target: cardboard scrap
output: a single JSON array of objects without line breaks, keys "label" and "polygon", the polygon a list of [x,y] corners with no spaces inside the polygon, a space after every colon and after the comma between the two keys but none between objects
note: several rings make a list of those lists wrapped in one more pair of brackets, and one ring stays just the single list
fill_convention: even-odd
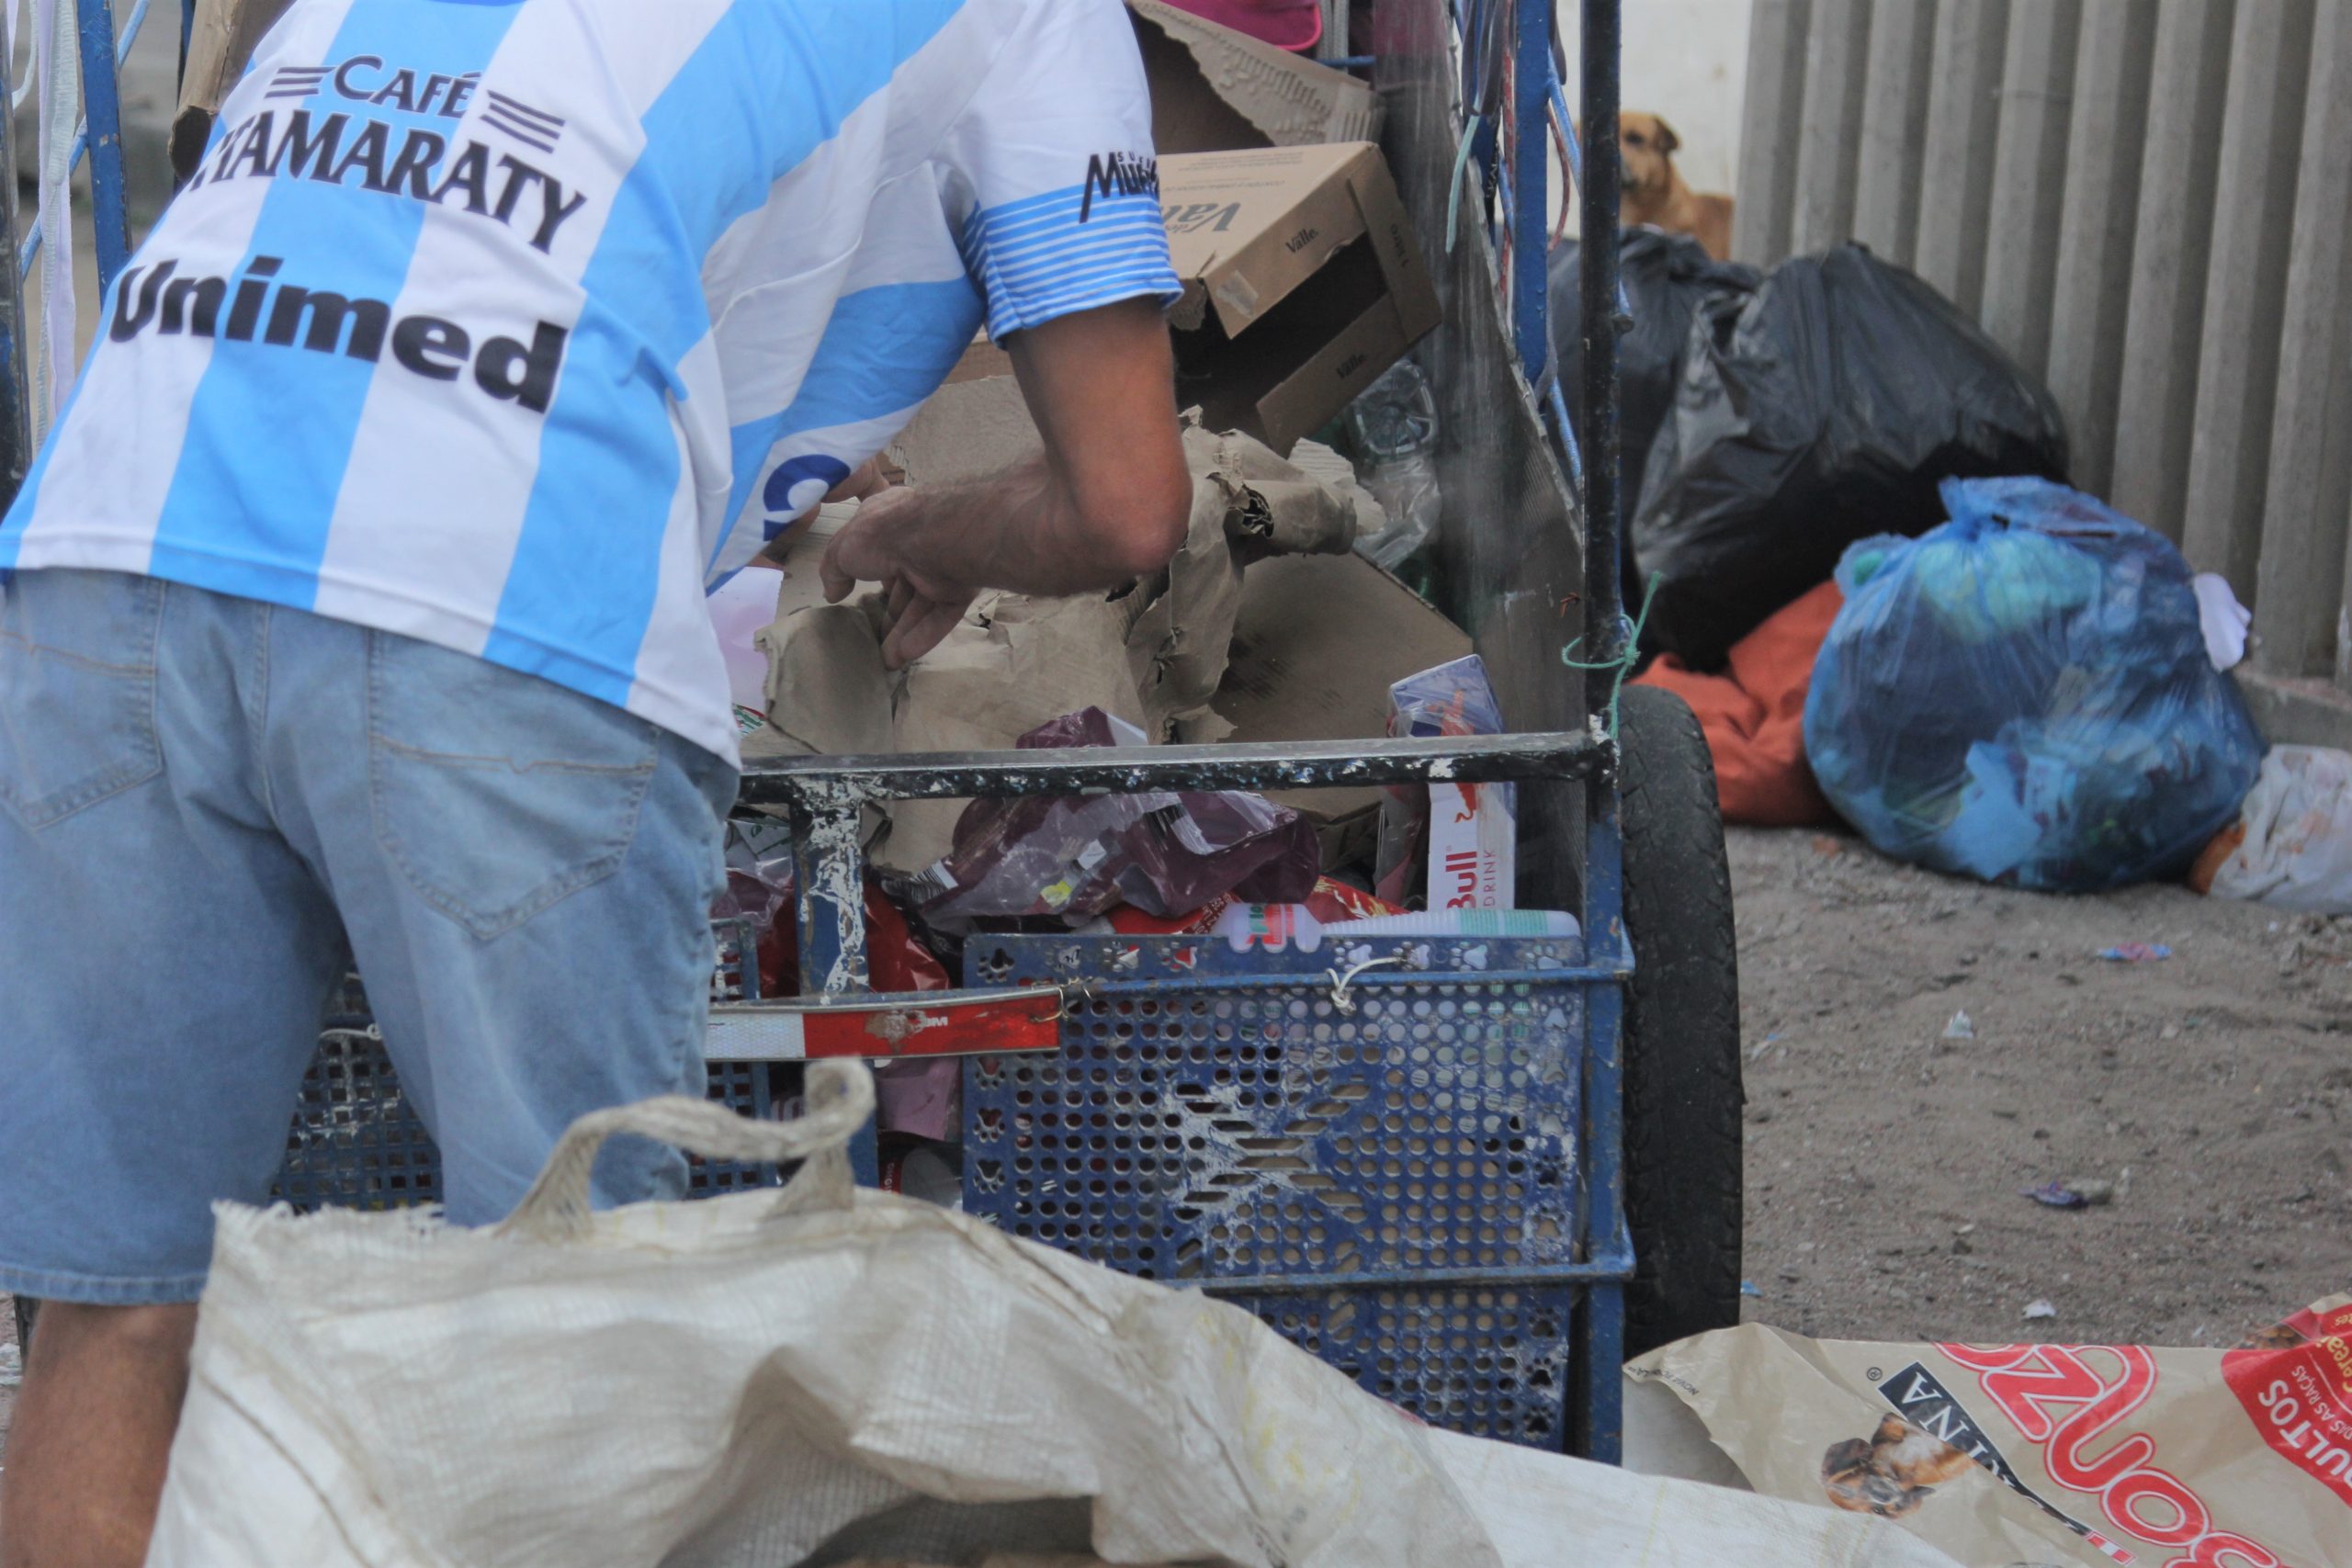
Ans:
[{"label": "cardboard scrap", "polygon": [[1382,104],[1371,85],[1337,69],[1316,62],[1160,0],[1129,0],[1131,17],[1146,66],[1152,104],[1155,144],[1161,155],[1266,146],[1289,146],[1376,140],[1382,118]]},{"label": "cardboard scrap", "polygon": [[200,158],[220,106],[241,77],[259,40],[288,7],[293,0],[198,0],[187,42],[179,103],[170,133],[169,149],[176,180],[190,176]]},{"label": "cardboard scrap", "polygon": [[[759,637],[769,657],[769,726],[761,745],[820,753],[1001,750],[1045,721],[1092,705],[1137,727],[1156,740],[1210,741],[1230,728],[1211,705],[1223,681],[1249,562],[1283,552],[1349,552],[1361,491],[1319,484],[1245,435],[1216,435],[1195,426],[1183,438],[1195,488],[1187,542],[1162,573],[1111,592],[1047,600],[999,592],[979,597],[947,639],[902,672],[883,670],[878,596],[871,592],[846,605],[823,606],[810,557],[854,510],[830,505],[786,558],[778,618]],[[878,864],[910,873],[926,868],[948,851],[961,802],[902,802],[891,810],[889,835],[872,851]]]},{"label": "cardboard scrap", "polygon": [[[1237,610],[1226,676],[1212,704],[1235,741],[1377,739],[1385,737],[1391,684],[1408,675],[1464,657],[1473,650],[1469,637],[1373,562],[1352,553],[1342,556],[1292,556],[1267,560],[1248,571]],[[1363,785],[1352,789],[1273,792],[1268,798],[1301,812],[1317,829],[1327,869],[1371,858],[1383,791]]]},{"label": "cardboard scrap", "polygon": [[1442,308],[1393,178],[1376,146],[1357,143],[1162,157],[1158,167],[1171,256],[1185,291],[1173,311],[1181,400],[1200,402],[1210,427],[1247,430],[1280,453],[1324,424],[1442,320]]}]

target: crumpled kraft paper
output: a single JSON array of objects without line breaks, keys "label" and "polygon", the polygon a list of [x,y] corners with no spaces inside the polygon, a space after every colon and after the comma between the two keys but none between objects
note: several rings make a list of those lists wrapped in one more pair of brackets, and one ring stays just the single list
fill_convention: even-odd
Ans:
[{"label": "crumpled kraft paper", "polygon": [[[1343,553],[1351,547],[1359,509],[1373,504],[1351,485],[1319,482],[1248,436],[1192,428],[1183,438],[1195,489],[1186,543],[1160,574],[1106,594],[1041,600],[1008,592],[981,595],[945,640],[902,672],[883,669],[878,592],[836,606],[793,604],[759,637],[771,660],[767,694],[775,747],[808,754],[1002,750],[1045,721],[1093,705],[1163,741],[1212,742],[1231,729],[1208,705],[1224,675],[1247,564],[1276,554]],[[948,852],[961,801],[900,802],[889,810],[890,831],[871,852],[877,864],[907,873],[922,870]]]}]

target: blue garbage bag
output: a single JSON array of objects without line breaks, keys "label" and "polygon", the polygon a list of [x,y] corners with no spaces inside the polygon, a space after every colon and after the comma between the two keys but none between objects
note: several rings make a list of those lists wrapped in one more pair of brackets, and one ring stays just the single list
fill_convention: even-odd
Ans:
[{"label": "blue garbage bag", "polygon": [[2265,750],[2241,695],[2208,658],[2188,565],[2168,541],[2090,497],[2040,478],[1945,479],[1939,489],[1950,521],[1916,539],[1879,536],[1849,547],[1836,573],[1846,598],[1815,667],[1804,718],[1807,756],[1826,796],[1875,847],[1897,858],[1997,883],[2052,891],[2091,891],[2179,874],[2237,814]]}]

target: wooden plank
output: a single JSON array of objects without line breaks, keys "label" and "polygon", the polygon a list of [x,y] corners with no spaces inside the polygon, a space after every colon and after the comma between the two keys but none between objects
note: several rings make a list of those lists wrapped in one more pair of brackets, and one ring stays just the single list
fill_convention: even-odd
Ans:
[{"label": "wooden plank", "polygon": [[2104,495],[2111,475],[2116,411],[2122,369],[2132,267],[2157,13],[2145,0],[2084,0],[2068,137],[2066,197],[2061,221],[2052,299],[2047,379],[2066,417],[2071,442],[2071,472],[2077,487]]},{"label": "wooden plank", "polygon": [[2312,0],[2261,0],[2238,7],[2233,31],[2207,269],[2182,547],[2194,567],[2224,574],[2243,600],[2254,601],[2290,247],[2314,8]]},{"label": "wooden plank", "polygon": [[2177,542],[2183,534],[2214,195],[2236,0],[2163,0],[2159,6],[2134,238],[2109,493],[2115,505]]},{"label": "wooden plank", "polygon": [[1801,107],[1792,247],[1798,254],[1819,251],[1852,237],[1854,196],[1871,12],[1870,0],[1815,0],[1805,44],[1805,83]]},{"label": "wooden plank", "polygon": [[1973,315],[1981,304],[1998,122],[1998,94],[2010,6],[2009,0],[1943,0],[1936,6],[1916,251],[1917,273]]},{"label": "wooden plank", "polygon": [[1765,266],[1788,255],[1794,204],[1801,110],[1804,96],[1805,40],[1810,26],[1811,0],[1756,0],[1751,18],[1742,118],[1733,245],[1736,258]]},{"label": "wooden plank", "polygon": [[1853,225],[1854,236],[1881,256],[1906,266],[1912,265],[1917,235],[1921,165],[1925,152],[1934,38],[1935,0],[1876,0],[1871,20],[1861,114]]},{"label": "wooden plank", "polygon": [[2352,6],[2330,3],[2318,11],[2312,41],[2291,231],[2256,586],[2255,660],[2258,668],[2285,676],[2334,676],[2347,655],[2338,645],[2339,623],[2346,615],[2346,530],[2352,524]]},{"label": "wooden plank", "polygon": [[2080,11],[2079,0],[2039,0],[2013,8],[2006,44],[1980,321],[1990,335],[2030,372],[2039,376],[2046,367],[2060,231],[2068,192],[2067,147]]}]

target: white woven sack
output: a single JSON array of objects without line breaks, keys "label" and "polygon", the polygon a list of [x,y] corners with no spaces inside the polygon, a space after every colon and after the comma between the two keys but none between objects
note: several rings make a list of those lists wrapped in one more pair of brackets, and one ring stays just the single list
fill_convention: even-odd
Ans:
[{"label": "white woven sack", "polygon": [[[1118,1562],[1316,1565],[1501,1562],[1417,1427],[1235,1308],[1116,1275],[921,1201],[854,1190],[842,1147],[872,1109],[871,1077],[861,1066],[812,1068],[811,1112],[795,1123],[751,1122],[690,1099],[666,1099],[586,1117],[571,1129],[512,1219],[472,1232],[407,1213],[291,1215],[222,1204],[185,1414],[150,1563],[184,1567],[716,1564],[788,1568],[836,1539],[857,1551],[1088,1546]],[[627,1131],[712,1156],[808,1163],[786,1189],[591,1213],[588,1172],[605,1138]],[[909,1506],[922,1501],[1045,1506],[987,1513]],[[853,1533],[914,1513],[888,1541]]]},{"label": "white woven sack", "polygon": [[[672,1098],[582,1118],[507,1223],[470,1232],[413,1213],[294,1214],[224,1204],[150,1568],[791,1568],[865,1558],[974,1563],[990,1551],[1087,1551],[1121,1563],[1228,1562],[1257,1568],[1523,1568],[1721,1562],[1724,1544],[1751,1532],[1758,1568],[1824,1562],[1933,1568],[1870,1521],[1430,1433],[1234,1308],[1093,1267],[932,1205],[852,1188],[843,1145],[872,1109],[872,1080],[862,1066],[812,1066],[809,1114],[795,1123],[749,1122],[707,1103]],[[588,1172],[605,1138],[627,1131],[722,1158],[808,1162],[786,1189],[591,1213]],[[1622,1517],[1581,1540],[1563,1528],[1589,1503]]]}]

